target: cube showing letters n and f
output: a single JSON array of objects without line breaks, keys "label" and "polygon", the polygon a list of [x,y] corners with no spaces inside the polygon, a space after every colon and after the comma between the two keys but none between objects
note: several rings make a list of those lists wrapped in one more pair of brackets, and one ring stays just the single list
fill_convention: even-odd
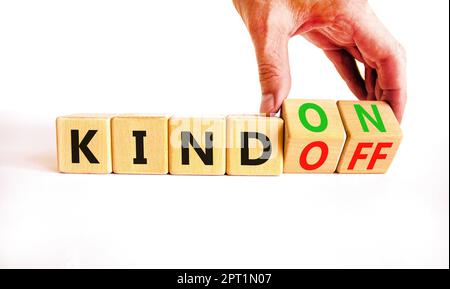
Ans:
[{"label": "cube showing letters n and f", "polygon": [[387,171],[393,160],[400,145],[402,138],[402,132],[399,124],[391,108],[386,102],[380,101],[338,101],[338,107],[348,136],[337,170],[340,173],[353,173],[357,174],[384,173]]}]

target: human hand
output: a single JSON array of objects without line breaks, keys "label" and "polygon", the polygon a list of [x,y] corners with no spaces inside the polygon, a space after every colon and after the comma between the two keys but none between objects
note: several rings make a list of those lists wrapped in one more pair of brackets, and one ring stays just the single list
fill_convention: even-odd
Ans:
[{"label": "human hand", "polygon": [[[276,113],[289,93],[291,82],[288,53],[288,40],[295,35],[301,35],[323,50],[353,93],[361,100],[383,100],[390,104],[398,120],[402,119],[407,97],[406,86],[406,59],[404,50],[383,25],[371,9],[367,0],[233,0],[234,5],[244,21],[251,35],[255,47],[262,91],[261,112],[266,113]],[[356,61],[363,63],[365,67],[364,79],[357,66]]]}]

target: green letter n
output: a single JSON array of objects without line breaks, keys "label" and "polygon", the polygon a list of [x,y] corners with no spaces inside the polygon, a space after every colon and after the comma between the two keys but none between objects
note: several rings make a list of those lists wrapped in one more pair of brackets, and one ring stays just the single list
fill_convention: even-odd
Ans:
[{"label": "green letter n", "polygon": [[371,105],[375,118],[375,119],[359,104],[355,104],[354,106],[358,117],[364,132],[369,132],[369,129],[367,124],[366,119],[370,121],[380,132],[386,132],[386,129],[380,114],[378,108],[375,104]]}]

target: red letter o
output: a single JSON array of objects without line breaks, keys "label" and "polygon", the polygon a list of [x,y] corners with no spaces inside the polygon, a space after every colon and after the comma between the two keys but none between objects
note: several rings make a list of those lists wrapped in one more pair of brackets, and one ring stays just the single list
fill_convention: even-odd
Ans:
[{"label": "red letter o", "polygon": [[[321,141],[317,141],[309,144],[305,147],[300,156],[299,162],[301,167],[306,170],[315,170],[321,167],[327,159],[329,150],[327,144]],[[312,148],[313,150],[313,148],[317,147],[321,149],[321,155],[319,159],[316,163],[312,164],[307,163],[307,157]]]}]

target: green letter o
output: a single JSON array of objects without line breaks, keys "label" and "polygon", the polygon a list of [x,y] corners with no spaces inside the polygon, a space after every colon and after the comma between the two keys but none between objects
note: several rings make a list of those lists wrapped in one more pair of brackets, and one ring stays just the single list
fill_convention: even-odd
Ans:
[{"label": "green letter o", "polygon": [[[298,113],[300,121],[305,128],[313,132],[322,132],[327,129],[328,124],[328,120],[325,112],[319,105],[312,103],[305,103],[299,107]],[[311,109],[315,110],[318,114],[320,118],[320,123],[318,126],[314,126],[310,124],[306,117],[306,112],[310,109]]]}]

